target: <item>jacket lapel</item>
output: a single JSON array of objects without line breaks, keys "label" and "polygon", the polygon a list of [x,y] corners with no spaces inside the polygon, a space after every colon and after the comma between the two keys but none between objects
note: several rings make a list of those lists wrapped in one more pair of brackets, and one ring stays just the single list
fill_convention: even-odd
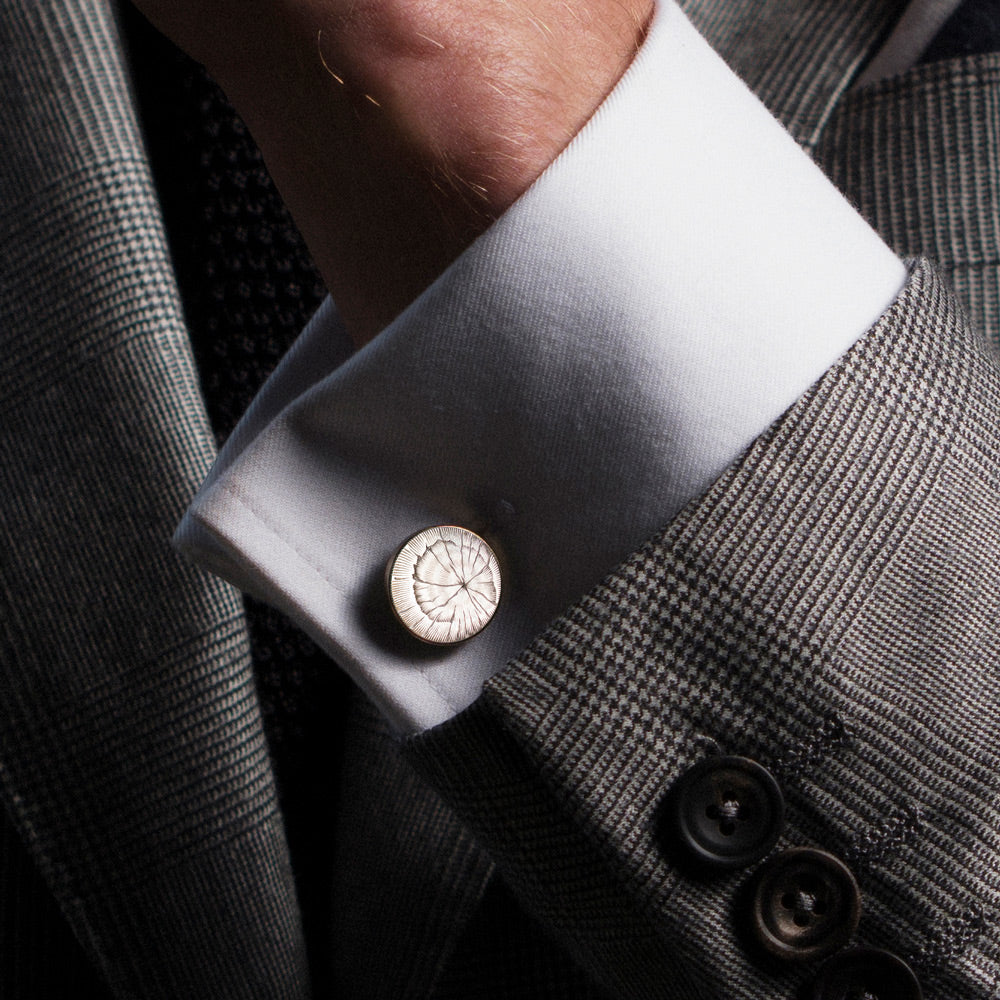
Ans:
[{"label": "jacket lapel", "polygon": [[812,150],[837,102],[902,13],[908,0],[860,0],[835,4],[825,0],[771,0],[766,4],[755,0],[679,0],[682,7],[699,31],[805,148]]},{"label": "jacket lapel", "polygon": [[[1000,345],[1000,114],[1000,51],[920,64],[905,73],[853,91],[839,103],[816,150],[817,161],[899,256],[927,255],[952,284],[976,328]],[[939,150],[949,150],[954,154],[942,158]],[[890,145],[883,140],[886,135],[894,137]]]},{"label": "jacket lapel", "polygon": [[0,564],[0,781],[8,810],[81,942],[121,997],[304,997],[308,990],[301,930],[287,850],[255,695],[240,601],[231,589],[185,566],[168,546],[173,527],[213,456],[141,143],[128,97],[114,21],[107,0],[22,0],[0,10],[0,75],[4,96],[0,111],[0,297],[4,346],[0,376],[0,494],[4,499]]}]

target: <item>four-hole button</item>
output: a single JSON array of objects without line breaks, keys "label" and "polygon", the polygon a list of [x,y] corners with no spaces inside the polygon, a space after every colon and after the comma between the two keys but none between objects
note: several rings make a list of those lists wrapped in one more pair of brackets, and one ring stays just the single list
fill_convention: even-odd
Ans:
[{"label": "four-hole button", "polygon": [[760,945],[773,956],[788,961],[808,961],[826,957],[846,945],[856,930],[861,915],[861,895],[855,879],[849,868],[832,854],[811,848],[792,848],[775,855],[756,876],[752,901],[752,928]]},{"label": "four-hole button", "polygon": [[779,786],[771,774],[759,764],[746,758],[731,756],[719,756],[702,759],[683,774],[673,789],[670,802],[673,826],[678,842],[693,861],[705,869],[730,870],[746,867],[769,853],[779,838],[784,824],[784,802]]},{"label": "four-hole button", "polygon": [[[759,947],[775,958],[794,963],[828,959],[813,984],[808,1000],[923,1000],[919,982],[904,961],[891,953],[870,948],[845,949],[858,927],[862,906],[860,889],[850,869],[834,855],[814,848],[796,847],[779,852],[766,861],[748,883],[751,931]],[[770,854],[780,837],[784,826],[784,802],[780,788],[770,772],[753,760],[736,756],[714,756],[698,761],[679,777],[667,800],[673,840],[700,869],[728,871],[746,867]]]}]

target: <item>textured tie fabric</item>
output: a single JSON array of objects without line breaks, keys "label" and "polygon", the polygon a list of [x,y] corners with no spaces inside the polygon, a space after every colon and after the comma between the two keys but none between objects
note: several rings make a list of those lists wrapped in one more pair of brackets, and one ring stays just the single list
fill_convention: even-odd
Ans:
[{"label": "textured tie fabric", "polygon": [[[203,68],[174,48],[127,5],[122,12],[144,128],[209,416],[219,445],[226,439],[260,387],[326,294],[301,237],[284,207],[250,133]],[[248,598],[246,603],[258,692],[284,813],[306,928],[326,927],[330,816],[336,789],[346,681],[334,664],[300,631],[277,612]]]}]

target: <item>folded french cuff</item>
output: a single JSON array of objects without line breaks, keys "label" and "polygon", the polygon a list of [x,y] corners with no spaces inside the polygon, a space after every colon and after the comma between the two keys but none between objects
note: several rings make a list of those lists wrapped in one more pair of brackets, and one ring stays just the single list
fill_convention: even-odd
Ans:
[{"label": "folded french cuff", "polygon": [[[528,192],[426,292],[365,348],[351,355],[334,310],[327,303],[277,371],[232,437],[177,533],[177,543],[190,557],[288,613],[367,691],[400,730],[410,731],[439,723],[475,700],[485,681],[559,613],[717,478],[740,453],[877,319],[905,279],[901,264],[672,5],[665,3],[632,66],[590,122]],[[502,556],[504,597],[492,625],[466,644],[450,649],[419,649],[398,635],[379,585],[386,562],[403,541],[425,527],[451,522],[484,534]]]}]

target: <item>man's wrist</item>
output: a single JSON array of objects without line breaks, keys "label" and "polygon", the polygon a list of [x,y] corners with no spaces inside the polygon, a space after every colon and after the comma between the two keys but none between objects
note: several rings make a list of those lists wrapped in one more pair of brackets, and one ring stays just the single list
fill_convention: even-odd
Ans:
[{"label": "man's wrist", "polygon": [[473,199],[492,217],[504,211],[561,151],[620,79],[640,44],[652,10],[652,0],[589,0],[572,6],[559,0],[527,0],[499,3],[494,0],[440,0],[419,4],[394,1],[367,4],[368,16],[355,15],[342,31],[323,35],[330,42],[320,46],[324,62],[355,97],[380,107],[389,129],[415,158],[457,185],[459,196]]},{"label": "man's wrist", "polygon": [[654,0],[592,0],[573,6],[557,0],[431,0],[418,4],[389,0],[292,0],[254,5],[241,16],[231,0],[215,0],[204,7],[201,19],[182,14],[186,4],[141,0],[140,4],[215,74],[247,121],[357,344],[370,339],[428,285],[533,182],[591,115],[623,73],[642,38]]}]

